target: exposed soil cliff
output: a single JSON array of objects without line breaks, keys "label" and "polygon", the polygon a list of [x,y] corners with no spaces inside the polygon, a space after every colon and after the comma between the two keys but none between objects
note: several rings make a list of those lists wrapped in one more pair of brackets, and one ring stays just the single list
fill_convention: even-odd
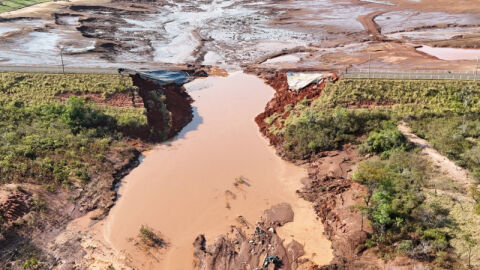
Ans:
[{"label": "exposed soil cliff", "polygon": [[[266,73],[261,75],[267,84],[271,86],[276,92],[272,100],[267,103],[265,110],[254,119],[260,128],[261,133],[269,138],[270,142],[275,145],[279,144],[281,139],[274,135],[268,132],[268,126],[265,119],[275,114],[281,114],[284,119],[288,117],[289,113],[285,113],[285,106],[290,105],[296,106],[294,105],[305,98],[312,99],[320,95],[325,85],[325,79],[319,83],[313,83],[304,88],[299,91],[290,91],[288,85],[286,72],[275,72],[273,73]],[[337,76],[334,74],[331,80],[336,80]]]},{"label": "exposed soil cliff", "polygon": [[[105,216],[113,205],[117,196],[115,188],[117,182],[139,164],[139,157],[142,151],[149,147],[148,141],[129,138],[125,136],[125,147],[118,146],[105,155],[105,162],[109,165],[104,168],[94,168],[89,180],[85,185],[72,187],[67,190],[54,188],[50,189],[37,185],[27,184],[9,185],[0,187],[0,269],[22,269],[22,265],[27,259],[34,257],[41,261],[41,265],[46,269],[53,265],[63,265],[63,269],[69,269],[83,259],[84,249],[79,246],[76,236],[72,234],[71,239],[65,240],[61,246],[54,244],[47,245],[58,235],[63,232],[70,221],[84,215],[93,210],[98,209],[97,213],[92,219],[100,219]],[[147,112],[148,130],[132,130],[126,134],[134,138],[150,139],[157,141],[172,137],[191,121],[193,117],[191,104],[192,100],[182,85],[171,84],[161,87],[151,81],[142,79],[137,75],[133,75],[132,79],[137,87],[141,99],[127,94],[118,94],[106,99],[94,94],[89,94],[85,96],[96,103],[118,106],[139,106],[143,102]],[[67,93],[59,99],[64,99],[73,94]]]},{"label": "exposed soil cliff", "polygon": [[359,159],[354,148],[347,144],[342,151],[327,151],[314,158],[309,165],[308,174],[309,177],[304,186],[298,193],[302,198],[313,203],[313,207],[324,225],[326,235],[332,242],[332,246],[334,253],[334,259],[329,266],[324,266],[323,269],[380,269],[382,262],[374,256],[367,254],[362,254],[365,249],[364,243],[371,229],[367,222],[358,210],[355,210],[355,206],[363,204],[363,196],[365,188],[351,179],[351,175],[354,165]]},{"label": "exposed soil cliff", "polygon": [[151,130],[163,132],[160,134],[150,134],[150,138],[156,140],[160,140],[172,137],[176,134],[193,119],[193,111],[191,105],[193,100],[182,85],[172,84],[161,86],[150,80],[147,80],[136,74],[131,76],[134,85],[139,88],[138,92],[143,101],[147,114],[147,120]]}]

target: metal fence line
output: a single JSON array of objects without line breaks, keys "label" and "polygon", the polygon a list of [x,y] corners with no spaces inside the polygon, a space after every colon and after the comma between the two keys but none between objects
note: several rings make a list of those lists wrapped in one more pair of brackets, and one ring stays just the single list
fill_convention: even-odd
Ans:
[{"label": "metal fence line", "polygon": [[118,74],[118,68],[92,67],[72,67],[52,66],[0,66],[0,72],[22,72],[45,73],[63,73],[63,71],[66,73],[86,73],[107,74]]},{"label": "metal fence line", "polygon": [[340,72],[340,76],[344,78],[359,78],[382,79],[397,79],[420,80],[473,80],[480,79],[478,73],[474,70],[383,70],[354,69],[350,70],[345,70]]}]

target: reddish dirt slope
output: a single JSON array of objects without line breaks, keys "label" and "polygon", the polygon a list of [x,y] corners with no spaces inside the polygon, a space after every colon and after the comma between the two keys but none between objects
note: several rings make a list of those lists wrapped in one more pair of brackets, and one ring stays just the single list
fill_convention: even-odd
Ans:
[{"label": "reddish dirt slope", "polygon": [[[139,88],[139,94],[142,98],[144,102],[144,105],[147,111],[147,120],[150,127],[156,130],[164,130],[170,124],[166,121],[171,121],[168,133],[168,137],[172,137],[176,134],[193,119],[193,110],[191,106],[193,100],[184,87],[175,84],[171,84],[164,86],[159,86],[152,81],[143,79],[137,74],[131,76],[133,81],[133,84]],[[152,92],[162,93],[166,97],[165,102],[167,110],[170,112],[170,119],[164,117],[163,113],[159,111],[162,106],[157,104],[151,108],[148,107],[148,103],[151,102],[157,103],[158,101],[152,99],[150,93]]]},{"label": "reddish dirt slope", "polygon": [[[317,84],[311,84],[299,91],[290,91],[287,80],[287,76],[285,72],[278,72],[274,73],[270,73],[262,75],[267,84],[271,86],[276,92],[272,100],[267,103],[265,110],[254,119],[260,128],[261,133],[268,137],[272,144],[276,145],[280,142],[280,138],[268,133],[268,127],[264,120],[276,113],[281,114],[283,118],[288,117],[288,113],[285,113],[285,106],[291,104],[293,106],[305,98],[312,99],[319,96],[324,88],[325,84],[325,80]],[[335,74],[330,80],[337,80],[338,78]]]}]

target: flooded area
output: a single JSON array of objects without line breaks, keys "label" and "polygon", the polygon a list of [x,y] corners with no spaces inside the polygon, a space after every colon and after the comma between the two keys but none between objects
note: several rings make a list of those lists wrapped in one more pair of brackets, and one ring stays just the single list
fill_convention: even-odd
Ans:
[{"label": "flooded area", "polygon": [[446,48],[432,47],[424,45],[416,50],[429,54],[443,60],[475,60],[480,58],[480,49],[464,49],[450,48]]},{"label": "flooded area", "polygon": [[445,26],[448,25],[452,26],[457,25],[465,26],[466,25],[475,25],[480,24],[480,18],[475,14],[452,14],[441,12],[423,12],[406,10],[404,11],[394,11],[385,13],[376,17],[375,21],[381,28],[382,34],[389,34],[410,29],[432,29],[432,26],[441,25]]},{"label": "flooded area", "polygon": [[[134,264],[142,269],[192,269],[193,243],[198,234],[205,234],[208,241],[213,241],[216,236],[228,232],[231,225],[239,225],[239,216],[247,224],[255,224],[264,210],[278,203],[290,203],[295,213],[294,221],[279,229],[278,234],[287,239],[294,239],[303,245],[307,256],[320,265],[328,263],[332,258],[329,242],[323,234],[323,227],[320,222],[316,222],[316,216],[310,204],[298,198],[294,191],[301,187],[301,179],[307,176],[306,169],[289,163],[277,156],[274,150],[261,135],[253,119],[273,96],[273,90],[257,77],[240,73],[235,73],[225,78],[215,77],[200,79],[185,85],[194,99],[195,115],[193,120],[174,140],[160,145],[146,154],[144,161],[122,181],[117,204],[112,208],[105,227],[105,237],[116,249],[128,257],[133,258]],[[150,258],[134,245],[131,239],[137,237],[141,225],[147,225],[162,234],[168,243],[165,253],[155,259]],[[244,185],[238,185],[238,179],[246,180]]]}]

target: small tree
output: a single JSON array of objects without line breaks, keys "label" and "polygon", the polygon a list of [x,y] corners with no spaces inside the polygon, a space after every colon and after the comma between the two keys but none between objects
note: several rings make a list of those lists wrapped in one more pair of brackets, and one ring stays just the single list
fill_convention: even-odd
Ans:
[{"label": "small tree", "polygon": [[468,261],[468,268],[472,269],[471,261],[471,257],[473,249],[477,244],[477,240],[476,240],[473,238],[472,238],[471,234],[466,234],[463,236],[463,240],[467,251]]}]

